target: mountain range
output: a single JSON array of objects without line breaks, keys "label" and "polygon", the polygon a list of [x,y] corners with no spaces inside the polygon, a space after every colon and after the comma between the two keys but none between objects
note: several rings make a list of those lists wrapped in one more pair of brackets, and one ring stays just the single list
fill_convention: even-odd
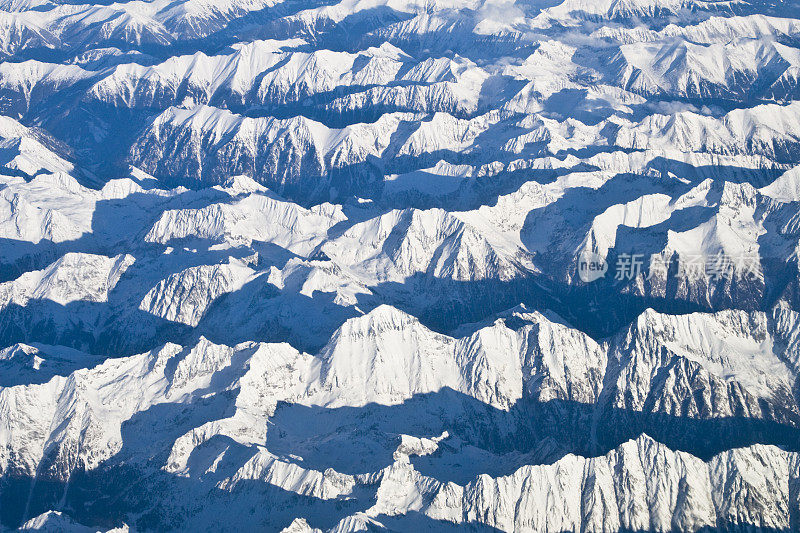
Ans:
[{"label": "mountain range", "polygon": [[[800,4],[766,0],[211,0],[0,0],[0,529],[29,531],[281,531],[289,533],[377,531],[800,532]],[[607,270],[587,278],[587,260]]]}]

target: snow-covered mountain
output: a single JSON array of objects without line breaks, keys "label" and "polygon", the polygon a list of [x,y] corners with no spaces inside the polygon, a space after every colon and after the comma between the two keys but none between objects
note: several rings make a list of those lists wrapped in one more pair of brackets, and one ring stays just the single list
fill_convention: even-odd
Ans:
[{"label": "snow-covered mountain", "polygon": [[165,0],[85,3],[44,0],[0,0],[0,529],[31,531],[611,531],[800,531],[800,6],[764,0]]}]

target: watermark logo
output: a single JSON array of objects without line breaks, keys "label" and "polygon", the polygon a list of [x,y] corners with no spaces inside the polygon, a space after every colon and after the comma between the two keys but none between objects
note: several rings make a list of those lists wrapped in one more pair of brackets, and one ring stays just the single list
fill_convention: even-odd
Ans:
[{"label": "watermark logo", "polygon": [[[756,281],[763,278],[761,265],[762,261],[757,253],[744,254],[737,256],[730,256],[720,253],[714,255],[688,254],[680,256],[674,255],[654,254],[650,256],[643,254],[622,253],[617,255],[613,269],[613,279],[617,281],[630,281],[642,278],[646,280],[665,280],[670,273],[693,280],[705,278],[710,282],[718,282],[726,280],[741,280]],[[584,250],[578,257],[577,269],[579,278],[586,283],[592,282],[606,275],[610,268],[606,258],[590,251]]]},{"label": "watermark logo", "polygon": [[583,251],[578,258],[578,274],[580,279],[586,283],[592,282],[602,277],[604,277],[608,270],[608,265],[604,257],[589,251]]}]

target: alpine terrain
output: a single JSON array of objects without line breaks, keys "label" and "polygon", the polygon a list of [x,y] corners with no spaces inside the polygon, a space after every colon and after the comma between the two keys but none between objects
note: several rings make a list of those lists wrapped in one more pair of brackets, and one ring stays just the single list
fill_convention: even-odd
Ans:
[{"label": "alpine terrain", "polygon": [[303,533],[372,531],[583,532],[800,531],[800,1],[789,0],[0,0],[0,531],[255,531]]}]

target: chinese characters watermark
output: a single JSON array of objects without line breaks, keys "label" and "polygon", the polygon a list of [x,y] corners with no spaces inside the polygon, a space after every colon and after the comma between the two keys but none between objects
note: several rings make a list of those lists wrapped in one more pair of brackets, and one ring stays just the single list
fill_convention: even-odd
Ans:
[{"label": "chinese characters watermark", "polygon": [[[645,279],[666,278],[673,268],[676,275],[693,279],[704,277],[715,282],[731,279],[753,281],[761,278],[761,263],[759,255],[755,253],[732,256],[720,253],[715,255],[689,254],[676,257],[659,254],[654,255],[623,253],[616,256],[613,266],[613,279],[619,281],[629,281],[641,277]],[[578,275],[581,280],[588,283],[604,277],[611,267],[604,256],[584,250],[579,256],[577,266]]]}]

